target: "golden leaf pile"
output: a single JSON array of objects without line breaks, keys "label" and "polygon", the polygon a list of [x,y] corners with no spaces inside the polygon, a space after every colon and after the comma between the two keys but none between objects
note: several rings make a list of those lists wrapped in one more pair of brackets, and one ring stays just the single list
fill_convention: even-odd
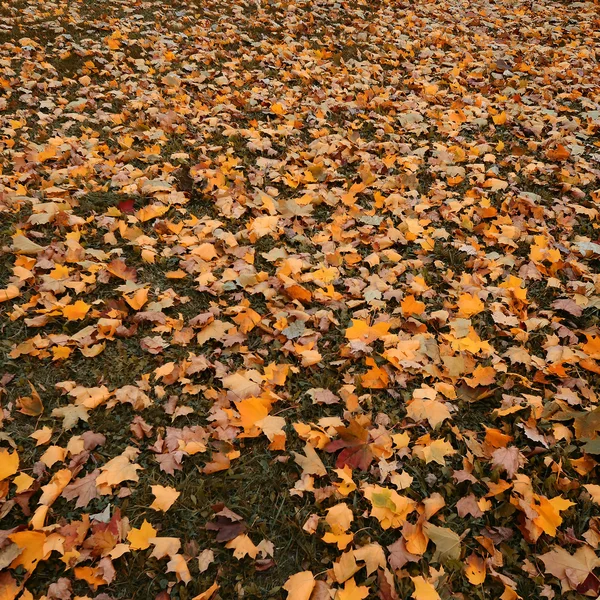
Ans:
[{"label": "golden leaf pile", "polygon": [[32,2],[14,0],[0,6],[0,350],[0,600],[219,599],[358,600],[599,597],[600,591],[600,400],[600,15],[594,2],[431,2],[303,0]]}]

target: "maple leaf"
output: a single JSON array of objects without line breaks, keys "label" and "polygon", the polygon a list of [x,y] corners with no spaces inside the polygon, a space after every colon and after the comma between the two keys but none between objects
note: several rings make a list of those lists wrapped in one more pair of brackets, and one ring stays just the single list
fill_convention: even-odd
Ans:
[{"label": "maple leaf", "polygon": [[127,538],[130,543],[131,550],[146,550],[151,544],[151,539],[156,538],[157,530],[145,519],[139,529],[134,528],[128,533]]},{"label": "maple leaf", "polygon": [[258,553],[258,549],[249,537],[245,534],[240,534],[225,545],[226,548],[234,550],[233,556],[239,560],[249,555],[252,558],[256,558]]},{"label": "maple leaf", "polygon": [[31,488],[31,486],[36,480],[25,473],[21,473],[13,478],[12,483],[17,486],[15,493],[19,494]]},{"label": "maple leaf", "polygon": [[595,503],[600,504],[600,485],[592,484],[585,484],[583,487],[587,490],[590,495]]},{"label": "maple leaf", "polygon": [[412,598],[415,600],[440,600],[440,597],[435,588],[431,583],[427,581],[421,576],[411,577],[415,589],[412,594]]},{"label": "maple leaf", "polygon": [[405,522],[402,529],[403,538],[405,539],[407,551],[416,555],[421,555],[425,553],[429,542],[429,538],[424,529],[424,524],[425,514],[414,524],[409,522]]},{"label": "maple leaf", "polygon": [[458,302],[458,316],[468,318],[483,311],[485,306],[479,297],[468,293],[465,293],[460,295]]},{"label": "maple leaf", "polygon": [[180,493],[174,488],[169,486],[153,485],[151,489],[155,499],[149,507],[155,510],[166,512],[175,502],[180,495]]},{"label": "maple leaf", "polygon": [[92,589],[96,590],[100,586],[105,585],[108,583],[104,578],[102,570],[99,568],[85,566],[83,567],[75,567],[73,571],[76,578],[85,581]]},{"label": "maple leaf", "polygon": [[567,413],[566,418],[574,418],[574,428],[576,437],[581,440],[586,440],[595,439],[600,431],[600,407],[587,411],[582,411],[570,413]]},{"label": "maple leaf", "polygon": [[544,563],[546,573],[553,575],[560,580],[563,592],[574,590],[577,592],[579,587],[584,585],[588,577],[593,576],[593,570],[600,566],[600,559],[596,554],[593,549],[588,546],[582,546],[572,555],[562,547],[555,547],[551,551],[539,556],[540,560]]},{"label": "maple leaf", "polygon": [[514,478],[520,466],[522,460],[519,451],[517,447],[511,446],[513,447],[499,448],[492,453],[492,464],[505,470],[509,479]]},{"label": "maple leaf", "polygon": [[157,559],[161,559],[167,556],[172,557],[178,553],[181,547],[181,542],[179,538],[169,537],[153,537],[148,540],[154,547],[151,556]]},{"label": "maple leaf", "polygon": [[63,314],[69,321],[74,320],[80,320],[84,319],[88,312],[91,307],[86,303],[81,300],[79,300],[74,303],[66,306],[62,310]]},{"label": "maple leaf", "polygon": [[245,372],[240,372],[227,376],[222,379],[223,386],[232,392],[238,400],[245,399],[253,396],[256,397],[260,396],[261,389],[257,381],[260,381],[261,377],[256,371],[249,371]]},{"label": "maple leaf", "polygon": [[339,494],[343,496],[347,496],[356,489],[356,485],[352,478],[352,469],[347,465],[340,469],[334,469],[334,471],[337,475],[343,481],[340,483],[334,482]]},{"label": "maple leaf", "polygon": [[347,329],[345,335],[348,340],[358,340],[366,344],[373,342],[388,334],[390,326],[389,322],[382,321],[371,326],[365,321],[358,319],[353,319],[351,327]]},{"label": "maple leaf", "polygon": [[89,410],[84,406],[70,405],[53,409],[51,415],[54,417],[58,417],[64,419],[62,424],[63,430],[67,431],[71,429],[81,420],[87,422],[89,418]]},{"label": "maple leaf", "polygon": [[341,399],[328,389],[318,388],[313,388],[305,392],[312,398],[313,404],[324,404],[326,405],[337,404]]},{"label": "maple leaf", "polygon": [[417,422],[424,420],[428,421],[431,427],[436,429],[447,419],[451,419],[451,413],[445,404],[436,400],[413,399],[407,406],[407,416]]},{"label": "maple leaf", "polygon": [[31,396],[17,398],[17,405],[20,413],[30,416],[36,417],[42,414],[44,410],[44,407],[41,398],[39,394],[31,382],[29,383],[31,390]]},{"label": "maple leaf", "polygon": [[71,481],[72,475],[70,469],[61,469],[54,474],[50,482],[42,488],[43,493],[39,500],[39,504],[46,506],[50,506],[61,494],[67,485]]},{"label": "maple leaf", "polygon": [[126,214],[132,214],[135,212],[134,203],[134,199],[130,198],[130,199],[123,200],[118,203],[117,206],[120,211]]},{"label": "maple leaf", "polygon": [[296,462],[303,468],[303,474],[308,474],[312,475],[323,476],[327,474],[327,471],[320,458],[311,444],[307,443],[304,448],[305,456],[295,452],[292,452]]},{"label": "maple leaf", "polygon": [[353,577],[345,582],[343,589],[339,590],[336,595],[336,598],[340,600],[362,600],[369,595],[369,588],[366,586],[358,586]]},{"label": "maple leaf", "polygon": [[143,467],[132,462],[139,452],[133,448],[129,447],[120,455],[112,459],[104,465],[100,467],[101,472],[96,481],[97,486],[100,488],[104,487],[109,488],[113,487],[125,481],[139,481],[139,476],[136,472]]},{"label": "maple leaf", "polygon": [[268,415],[271,405],[269,401],[261,398],[252,397],[247,399],[235,402],[236,407],[240,415],[241,423],[245,431],[244,435],[250,437],[254,437],[260,433],[256,429],[256,423],[266,418]]},{"label": "maple leaf", "polygon": [[561,497],[557,497],[550,499],[543,496],[535,495],[531,506],[538,515],[532,521],[548,535],[555,536],[557,532],[557,527],[563,522],[559,512],[566,510],[575,504],[574,503]]},{"label": "maple leaf", "polygon": [[6,288],[0,289],[0,303],[9,301],[20,296],[21,293],[19,289],[16,285],[10,284]]},{"label": "maple leaf", "polygon": [[476,498],[473,494],[469,494],[471,495],[461,498],[456,504],[456,509],[460,517],[463,518],[468,515],[478,518],[484,514],[479,505]]},{"label": "maple leaf", "polygon": [[387,529],[391,527],[396,528],[402,526],[406,520],[407,516],[416,509],[416,502],[405,496],[401,496],[393,490],[376,485],[365,486],[363,491],[366,498],[370,501],[372,506],[371,515],[379,520],[382,528]]},{"label": "maple leaf", "polygon": [[238,324],[242,333],[246,334],[252,330],[261,320],[261,316],[255,311],[249,307],[245,307],[244,310],[240,311],[237,315],[233,317],[233,321]]},{"label": "maple leaf", "polygon": [[310,600],[311,595],[315,586],[315,580],[311,571],[303,571],[290,576],[282,588],[288,593],[288,600]]},{"label": "maple leaf", "polygon": [[353,514],[349,507],[344,503],[340,503],[328,509],[325,519],[332,531],[326,533],[322,539],[327,543],[336,543],[339,550],[344,550],[353,539],[354,535],[346,533],[350,526],[354,518]]},{"label": "maple leaf", "polygon": [[[15,600],[23,588],[12,576],[8,571],[2,571],[0,574],[0,600]],[[20,596],[24,600],[29,600],[24,593]]]},{"label": "maple leaf", "polygon": [[371,574],[379,569],[384,569],[386,565],[386,557],[383,548],[377,543],[369,543],[354,550],[354,558],[360,561],[364,561],[366,566],[367,576],[370,576]]},{"label": "maple leaf", "polygon": [[485,367],[478,365],[474,371],[472,378],[465,378],[464,380],[469,387],[476,388],[479,386],[484,386],[491,385],[495,380],[497,374],[493,367]]},{"label": "maple leaf", "polygon": [[120,259],[113,259],[106,267],[109,273],[117,277],[126,281],[135,281],[137,277],[137,273],[136,269],[128,267],[124,261]]},{"label": "maple leaf", "polygon": [[180,554],[174,554],[170,559],[167,564],[167,568],[166,572],[172,572],[176,574],[177,581],[182,582],[187,585],[192,579],[190,572],[187,566],[187,562],[184,556]]},{"label": "maple leaf", "polygon": [[366,365],[372,367],[366,373],[361,376],[361,383],[364,388],[371,389],[386,389],[389,384],[389,376],[386,370],[378,366],[373,358],[369,357],[365,359]]},{"label": "maple leaf", "polygon": [[19,462],[19,456],[16,451],[12,453],[5,449],[0,449],[0,481],[2,481],[13,475],[18,472]]},{"label": "maple leaf", "polygon": [[445,440],[440,439],[431,441],[430,439],[424,439],[424,443],[420,443],[414,447],[413,452],[428,464],[433,461],[445,466],[445,457],[455,454],[456,452],[450,443]]},{"label": "maple leaf", "polygon": [[22,234],[18,234],[13,237],[13,243],[12,248],[15,253],[29,255],[34,254],[38,254],[44,251],[45,247],[38,244],[34,242]]},{"label": "maple leaf", "polygon": [[242,534],[246,531],[246,525],[240,516],[221,505],[217,505],[212,509],[216,510],[216,520],[206,524],[206,530],[217,531],[216,541],[220,542],[226,542],[232,540]]},{"label": "maple leaf", "polygon": [[388,559],[390,565],[393,570],[397,570],[401,569],[409,562],[416,562],[420,560],[420,556],[410,553],[407,549],[405,540],[400,537],[397,541],[387,547],[389,552]]},{"label": "maple leaf", "polygon": [[400,304],[403,314],[408,317],[414,315],[421,315],[425,310],[425,305],[422,301],[416,300],[415,296],[411,294],[405,297]]},{"label": "maple leaf", "polygon": [[340,449],[343,449],[337,457],[336,462],[336,467],[341,468],[348,466],[366,471],[375,457],[369,443],[369,431],[366,429],[355,420],[351,420],[348,427],[337,427],[336,430],[341,439],[332,441],[325,446],[325,451],[331,453],[335,452]]},{"label": "maple leaf", "polygon": [[44,547],[46,540],[46,535],[44,532],[32,531],[22,531],[8,534],[8,539],[17,545],[22,551],[19,555],[15,557],[10,566],[11,570],[21,566],[29,573],[33,572],[41,560],[45,558],[46,554]]}]

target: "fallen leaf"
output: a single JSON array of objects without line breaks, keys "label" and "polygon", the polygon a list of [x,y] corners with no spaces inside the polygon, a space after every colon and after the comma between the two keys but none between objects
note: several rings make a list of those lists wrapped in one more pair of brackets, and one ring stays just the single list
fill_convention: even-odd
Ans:
[{"label": "fallen leaf", "polygon": [[130,543],[131,550],[146,550],[151,544],[151,539],[156,538],[157,530],[145,519],[139,529],[134,528],[128,533],[127,538]]},{"label": "fallen leaf", "polygon": [[315,585],[315,580],[311,571],[303,571],[290,576],[282,588],[288,593],[288,600],[310,600],[311,595]]},{"label": "fallen leaf", "polygon": [[155,497],[155,499],[149,507],[155,510],[166,512],[175,502],[179,498],[180,494],[175,488],[169,486],[153,485],[151,487],[152,493]]},{"label": "fallen leaf", "polygon": [[440,600],[440,597],[435,588],[431,583],[427,581],[421,576],[411,577],[411,581],[414,583],[415,589],[412,594],[412,598],[415,600]]}]

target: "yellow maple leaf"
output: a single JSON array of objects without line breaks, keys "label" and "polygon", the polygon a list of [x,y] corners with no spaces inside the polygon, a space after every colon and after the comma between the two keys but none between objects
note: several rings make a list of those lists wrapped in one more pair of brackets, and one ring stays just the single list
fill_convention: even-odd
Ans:
[{"label": "yellow maple leaf", "polygon": [[40,497],[39,504],[46,506],[50,506],[60,495],[64,489],[71,480],[72,476],[72,472],[68,469],[62,469],[56,472],[49,483],[41,488],[43,492],[42,496]]},{"label": "yellow maple leaf", "polygon": [[90,305],[81,300],[77,300],[74,304],[70,304],[66,306],[62,309],[63,315],[65,317],[69,320],[80,320],[84,319],[90,309]]},{"label": "yellow maple leaf", "polygon": [[[429,440],[424,444],[418,444],[413,449],[414,453],[428,464],[433,461],[441,465],[445,465],[445,457],[456,453],[450,442],[440,439],[433,441]],[[426,436],[420,439],[423,440]]]},{"label": "yellow maple leaf", "polygon": [[468,318],[483,311],[485,307],[484,304],[478,296],[467,293],[464,293],[460,295],[458,302],[458,316]]},{"label": "yellow maple leaf", "polygon": [[402,531],[402,535],[405,541],[406,550],[412,554],[421,555],[425,553],[430,539],[424,529],[424,519],[420,517],[417,523],[413,524],[407,521],[404,525]]},{"label": "yellow maple leaf", "polygon": [[139,288],[132,296],[124,295],[125,301],[135,310],[139,310],[146,304],[148,297],[149,292],[147,288]]},{"label": "yellow maple leaf", "polygon": [[354,535],[346,533],[349,528],[354,518],[352,511],[345,503],[340,503],[328,509],[325,519],[332,531],[326,533],[322,539],[327,543],[334,543],[338,545],[338,549],[343,550],[352,542]]},{"label": "yellow maple leaf", "polygon": [[465,382],[466,382],[468,386],[474,388],[480,386],[487,386],[492,384],[495,380],[497,374],[495,369],[491,366],[485,367],[478,365],[475,369],[471,378],[465,378]]},{"label": "yellow maple leaf", "polygon": [[158,560],[167,556],[171,557],[178,553],[181,547],[181,542],[179,538],[169,537],[155,537],[148,540],[155,547],[150,555]]},{"label": "yellow maple leaf", "polygon": [[416,502],[410,498],[400,495],[394,490],[377,485],[369,485],[364,488],[364,495],[371,503],[371,516],[378,519],[383,529],[396,528],[401,527],[406,520],[408,515],[416,509]]},{"label": "yellow maple leaf", "polygon": [[174,554],[170,559],[170,560],[167,564],[167,568],[166,572],[171,572],[175,573],[177,581],[182,582],[186,584],[190,582],[192,578],[188,567],[187,562],[184,556],[180,554]]},{"label": "yellow maple leaf", "polygon": [[10,564],[10,568],[14,569],[21,565],[29,573],[33,572],[40,560],[44,559],[46,553],[44,549],[44,545],[46,540],[46,533],[37,531],[21,531],[9,535],[8,538],[23,550]]},{"label": "yellow maple leaf", "polygon": [[174,503],[181,494],[174,488],[169,486],[153,485],[151,489],[155,499],[149,507],[155,510],[166,512]]},{"label": "yellow maple leaf", "polygon": [[361,376],[361,383],[364,388],[373,389],[386,389],[389,384],[389,375],[385,369],[378,366],[373,358],[369,357],[365,360],[367,365],[371,367],[366,373]]},{"label": "yellow maple leaf", "polygon": [[359,340],[367,344],[379,339],[389,333],[390,323],[386,322],[379,322],[372,326],[371,326],[365,321],[357,319],[352,319],[352,326],[346,330],[345,334],[347,339],[352,340]]},{"label": "yellow maple leaf", "polygon": [[278,103],[273,103],[270,108],[271,111],[275,114],[279,116],[283,116],[286,112],[285,108],[281,105],[283,104],[276,102]]},{"label": "yellow maple leaf", "polygon": [[268,414],[271,406],[269,400],[264,398],[252,397],[234,403],[240,415],[240,420],[245,432],[245,437],[256,437],[260,433],[255,424],[264,419]]},{"label": "yellow maple leaf", "polygon": [[0,481],[2,481],[13,475],[17,472],[19,465],[19,457],[16,451],[14,453],[10,453],[7,449],[0,449]]},{"label": "yellow maple leaf", "polygon": [[353,577],[345,582],[343,590],[338,590],[336,596],[336,600],[362,600],[369,595],[369,588],[366,586],[359,586],[358,587]]},{"label": "yellow maple leaf", "polygon": [[549,535],[555,536],[557,532],[557,528],[563,522],[559,512],[566,510],[575,504],[574,503],[559,496],[550,499],[536,494],[533,497],[532,507],[539,516],[533,519],[533,523]]},{"label": "yellow maple leaf", "polygon": [[21,473],[13,479],[13,483],[17,486],[15,493],[18,494],[29,489],[35,480],[34,478],[25,473]]},{"label": "yellow maple leaf", "polygon": [[258,553],[258,549],[249,537],[245,534],[241,534],[226,544],[225,547],[234,550],[233,556],[239,560],[243,558],[247,555],[254,559]]},{"label": "yellow maple leaf", "polygon": [[435,588],[431,583],[427,581],[421,576],[414,577],[410,577],[415,587],[412,597],[415,600],[440,600],[440,597]]},{"label": "yellow maple leaf", "polygon": [[233,321],[237,323],[241,332],[245,334],[252,330],[261,320],[261,315],[251,308],[247,307],[246,308],[233,317]]},{"label": "yellow maple leaf", "polygon": [[407,416],[416,422],[427,420],[431,426],[435,429],[441,425],[445,419],[451,419],[451,415],[449,410],[445,404],[437,400],[421,399],[413,399],[407,407]]},{"label": "yellow maple leaf", "polygon": [[145,519],[139,529],[134,528],[129,531],[127,538],[130,543],[130,548],[134,550],[146,550],[150,545],[150,541],[152,538],[156,538],[157,530]]},{"label": "yellow maple leaf", "polygon": [[326,469],[322,461],[311,444],[307,443],[304,450],[306,457],[296,452],[292,452],[295,458],[295,460],[303,469],[303,475],[305,474],[323,476],[327,474]]},{"label": "yellow maple leaf", "polygon": [[100,568],[96,567],[85,566],[83,567],[76,567],[74,570],[74,574],[76,578],[85,581],[92,587],[92,589],[96,590],[98,586],[105,585],[108,583],[103,576],[103,572]]},{"label": "yellow maple leaf", "polygon": [[122,454],[112,459],[100,468],[102,472],[97,478],[96,483],[98,487],[103,487],[110,488],[119,484],[125,481],[139,481],[139,476],[136,471],[143,468],[139,465],[132,463],[132,461],[137,455],[137,451],[133,448],[127,448]]},{"label": "yellow maple leaf", "polygon": [[425,310],[425,305],[422,301],[416,300],[415,295],[408,295],[402,300],[401,305],[402,312],[404,316],[421,315]]},{"label": "yellow maple leaf", "polygon": [[507,119],[507,115],[505,111],[502,111],[502,112],[492,116],[492,119],[495,125],[502,125],[506,123]]},{"label": "yellow maple leaf", "polygon": [[303,571],[290,576],[282,588],[287,591],[288,595],[287,600],[309,600],[316,583],[313,575],[311,571]]}]

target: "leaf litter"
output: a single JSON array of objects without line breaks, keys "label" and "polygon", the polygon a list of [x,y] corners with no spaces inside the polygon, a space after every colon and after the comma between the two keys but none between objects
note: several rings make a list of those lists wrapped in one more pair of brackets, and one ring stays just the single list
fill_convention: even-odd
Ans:
[{"label": "leaf litter", "polygon": [[599,16],[592,2],[347,2],[328,0],[189,2],[44,2],[33,5],[17,0],[0,8],[0,205],[2,368],[0,383],[0,599],[12,599],[209,598],[398,599],[599,597],[600,591],[599,381],[600,369],[600,163]]}]

